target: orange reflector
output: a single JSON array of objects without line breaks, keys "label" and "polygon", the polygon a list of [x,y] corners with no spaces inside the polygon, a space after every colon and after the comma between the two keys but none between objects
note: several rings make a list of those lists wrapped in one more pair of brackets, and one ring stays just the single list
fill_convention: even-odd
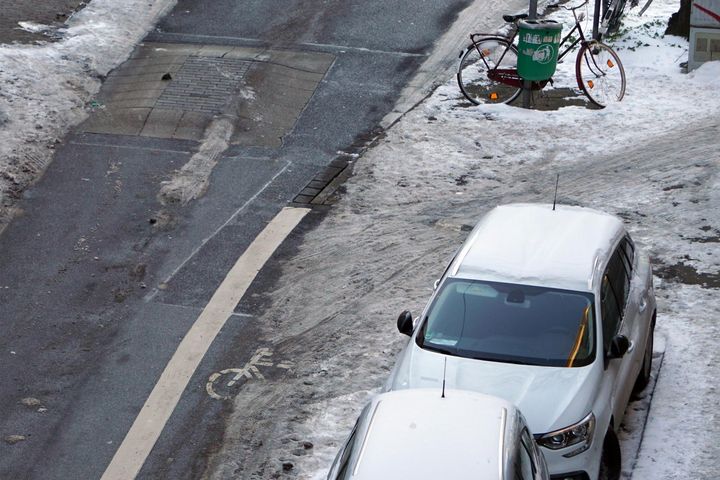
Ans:
[{"label": "orange reflector", "polygon": [[497,100],[498,98],[498,94],[495,92],[494,92],[490,94],[490,99],[493,100]]},{"label": "orange reflector", "polygon": [[482,55],[485,56],[489,56],[490,54],[491,53],[489,49],[483,49],[482,51]]},{"label": "orange reflector", "polygon": [[607,65],[611,68],[615,67],[614,66],[614,62],[613,64],[612,60],[608,60],[607,63]]},{"label": "orange reflector", "polygon": [[594,88],[594,82],[592,80],[588,80],[587,83],[590,89]]}]

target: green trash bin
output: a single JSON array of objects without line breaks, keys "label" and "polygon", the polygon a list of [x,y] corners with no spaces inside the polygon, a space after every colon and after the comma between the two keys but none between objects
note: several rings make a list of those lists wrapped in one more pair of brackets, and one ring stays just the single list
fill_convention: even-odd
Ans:
[{"label": "green trash bin", "polygon": [[552,77],[556,69],[558,54],[558,49],[561,39],[562,24],[552,20],[520,20],[519,25],[518,59],[517,66],[519,76],[525,80],[538,81],[546,80]]}]

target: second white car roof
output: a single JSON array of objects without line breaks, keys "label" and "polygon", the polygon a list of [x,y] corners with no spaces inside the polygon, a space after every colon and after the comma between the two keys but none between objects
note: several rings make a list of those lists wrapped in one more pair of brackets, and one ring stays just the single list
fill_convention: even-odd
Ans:
[{"label": "second white car roof", "polygon": [[514,421],[516,413],[512,404],[499,398],[472,392],[448,390],[442,399],[440,389],[421,389],[388,392],[375,398],[368,427],[352,479],[410,478],[415,479],[433,479],[446,478],[459,479],[496,478],[500,476],[501,447],[505,432],[505,422]]},{"label": "second white car roof", "polygon": [[455,261],[450,274],[456,276],[502,282],[547,286],[569,290],[592,291],[592,276],[598,260],[606,257],[619,237],[625,233],[622,222],[615,216],[587,208],[558,205],[554,211],[551,205],[529,204],[512,204],[496,207],[483,217],[470,235]]}]

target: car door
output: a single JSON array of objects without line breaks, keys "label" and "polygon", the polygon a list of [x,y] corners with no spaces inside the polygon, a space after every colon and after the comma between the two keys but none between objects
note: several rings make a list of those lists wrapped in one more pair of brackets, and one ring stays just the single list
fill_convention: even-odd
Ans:
[{"label": "car door", "polygon": [[627,234],[619,244],[619,251],[630,282],[630,290],[627,303],[625,317],[627,317],[628,327],[625,334],[631,342],[629,354],[631,358],[631,366],[630,379],[632,383],[641,369],[649,325],[648,276],[648,262],[642,262],[640,256],[635,256],[635,246]]},{"label": "car door", "polygon": [[[614,251],[608,263],[603,280],[603,286],[606,290],[605,294],[610,296],[608,300],[614,299],[618,314],[606,328],[604,318],[603,323],[604,336],[606,331],[609,339],[618,334],[624,335],[631,342],[628,351],[620,358],[610,360],[610,367],[615,373],[615,379],[612,389],[613,412],[615,420],[615,425],[619,425],[624,413],[625,408],[629,399],[638,369],[637,364],[638,354],[642,355],[637,347],[640,341],[637,318],[638,310],[638,302],[636,292],[631,295],[632,285],[632,270],[627,258],[624,248],[624,243],[620,242]],[[608,339],[604,338],[606,344]]]}]

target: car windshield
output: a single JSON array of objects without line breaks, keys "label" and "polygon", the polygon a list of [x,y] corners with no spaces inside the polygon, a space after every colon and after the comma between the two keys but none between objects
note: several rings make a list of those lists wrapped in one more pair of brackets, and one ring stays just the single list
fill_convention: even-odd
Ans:
[{"label": "car windshield", "polygon": [[422,348],[451,355],[484,360],[546,366],[578,367],[590,364],[594,360],[595,344],[594,335],[593,294],[532,286],[461,279],[447,279],[432,304],[416,339],[418,345]]}]

